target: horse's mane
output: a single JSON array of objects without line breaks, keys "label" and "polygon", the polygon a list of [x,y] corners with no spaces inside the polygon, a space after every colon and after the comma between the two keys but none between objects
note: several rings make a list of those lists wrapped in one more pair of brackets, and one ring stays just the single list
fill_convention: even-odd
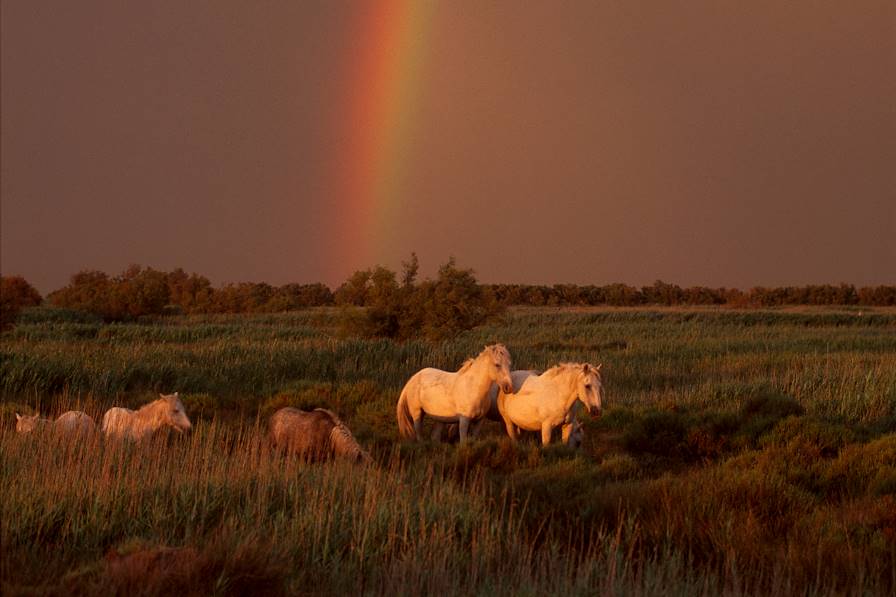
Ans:
[{"label": "horse's mane", "polygon": [[467,371],[479,357],[486,353],[498,355],[509,360],[510,356],[509,352],[503,344],[494,344],[485,347],[476,357],[465,360],[458,371],[458,373]]},{"label": "horse's mane", "polygon": [[157,408],[160,402],[162,402],[166,399],[158,398],[146,404],[145,404],[137,409],[137,412],[146,412],[153,409]]},{"label": "horse's mane", "polygon": [[582,369],[582,363],[565,362],[567,363],[561,363],[549,369],[542,373],[541,377],[546,378],[550,378],[555,377],[569,371],[571,369]]},{"label": "horse's mane", "polygon": [[176,393],[169,395],[160,395],[160,397],[138,408],[136,412],[145,412],[151,409],[158,408],[161,403],[166,402],[172,398],[174,398],[176,402],[181,402],[179,395]]},{"label": "horse's mane", "polygon": [[337,454],[357,456],[365,453],[345,424],[341,421],[337,415],[328,409],[316,408],[315,411],[325,413],[330,419],[333,425],[329,435],[330,442],[334,450]]}]

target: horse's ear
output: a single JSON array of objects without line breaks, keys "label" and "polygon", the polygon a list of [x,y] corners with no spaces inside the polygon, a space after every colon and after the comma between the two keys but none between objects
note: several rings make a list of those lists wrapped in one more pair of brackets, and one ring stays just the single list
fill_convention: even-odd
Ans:
[{"label": "horse's ear", "polygon": [[175,399],[176,398],[179,398],[179,392],[176,391],[174,394]]},{"label": "horse's ear", "polygon": [[591,371],[591,366],[587,363],[586,362],[583,366],[583,371],[586,375],[587,374]]},{"label": "horse's ear", "polygon": [[602,366],[602,363],[600,363],[595,367],[595,371],[600,371]]},{"label": "horse's ear", "polygon": [[159,397],[162,398],[166,398],[166,396],[164,394],[160,393],[159,392]]},{"label": "horse's ear", "polygon": [[21,420],[23,416],[16,412],[15,414],[17,419],[17,420]]}]

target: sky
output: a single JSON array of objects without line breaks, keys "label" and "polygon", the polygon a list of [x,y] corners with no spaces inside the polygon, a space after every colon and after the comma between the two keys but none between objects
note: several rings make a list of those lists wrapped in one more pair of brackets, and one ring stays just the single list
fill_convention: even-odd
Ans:
[{"label": "sky", "polygon": [[740,287],[849,282],[859,285],[896,284],[896,4],[890,0],[804,2],[704,0],[670,1],[323,1],[251,3],[233,1],[155,2],[4,0],[0,5],[0,271],[23,276],[44,293],[65,285],[72,273],[90,268],[117,274],[131,264],[201,273],[215,282],[340,283],[354,271],[381,264],[396,270],[415,251],[429,276],[452,255],[485,283],[649,284],[658,279],[677,284]]}]

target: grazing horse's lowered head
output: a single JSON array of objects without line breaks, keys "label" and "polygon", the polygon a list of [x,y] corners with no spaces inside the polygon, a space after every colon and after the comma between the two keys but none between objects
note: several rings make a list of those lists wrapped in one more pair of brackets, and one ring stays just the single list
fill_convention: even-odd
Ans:
[{"label": "grazing horse's lowered head", "polygon": [[42,429],[47,425],[51,423],[50,419],[43,418],[38,415],[29,416],[16,413],[17,422],[16,423],[16,431],[19,433],[31,433]]}]

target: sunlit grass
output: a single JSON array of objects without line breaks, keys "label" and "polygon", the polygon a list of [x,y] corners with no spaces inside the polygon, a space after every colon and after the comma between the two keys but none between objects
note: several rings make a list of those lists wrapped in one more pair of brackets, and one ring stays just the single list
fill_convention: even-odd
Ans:
[{"label": "sunlit grass", "polygon": [[[0,500],[3,506],[0,560],[3,594],[30,587],[49,592],[238,592],[250,587],[272,593],[519,594],[705,594],[732,593],[887,594],[896,587],[896,314],[812,310],[744,312],[722,310],[514,309],[500,321],[440,344],[339,338],[336,310],[323,309],[287,315],[182,317],[144,324],[110,325],[31,318],[4,337],[0,351]],[[451,369],[493,340],[507,343],[517,368],[545,368],[559,361],[604,362],[605,416],[587,423],[583,450],[510,443],[496,424],[487,424],[484,438],[464,446],[398,443],[394,417],[395,399],[406,378],[424,365]],[[75,445],[53,437],[17,437],[13,430],[14,410],[37,410],[52,416],[73,407],[98,419],[111,404],[140,405],[158,392],[180,391],[196,429],[190,437],[162,437],[143,445],[118,444],[99,437]],[[263,420],[284,405],[330,407],[343,417],[378,465],[361,469],[338,463],[309,466],[268,452]]]}]

